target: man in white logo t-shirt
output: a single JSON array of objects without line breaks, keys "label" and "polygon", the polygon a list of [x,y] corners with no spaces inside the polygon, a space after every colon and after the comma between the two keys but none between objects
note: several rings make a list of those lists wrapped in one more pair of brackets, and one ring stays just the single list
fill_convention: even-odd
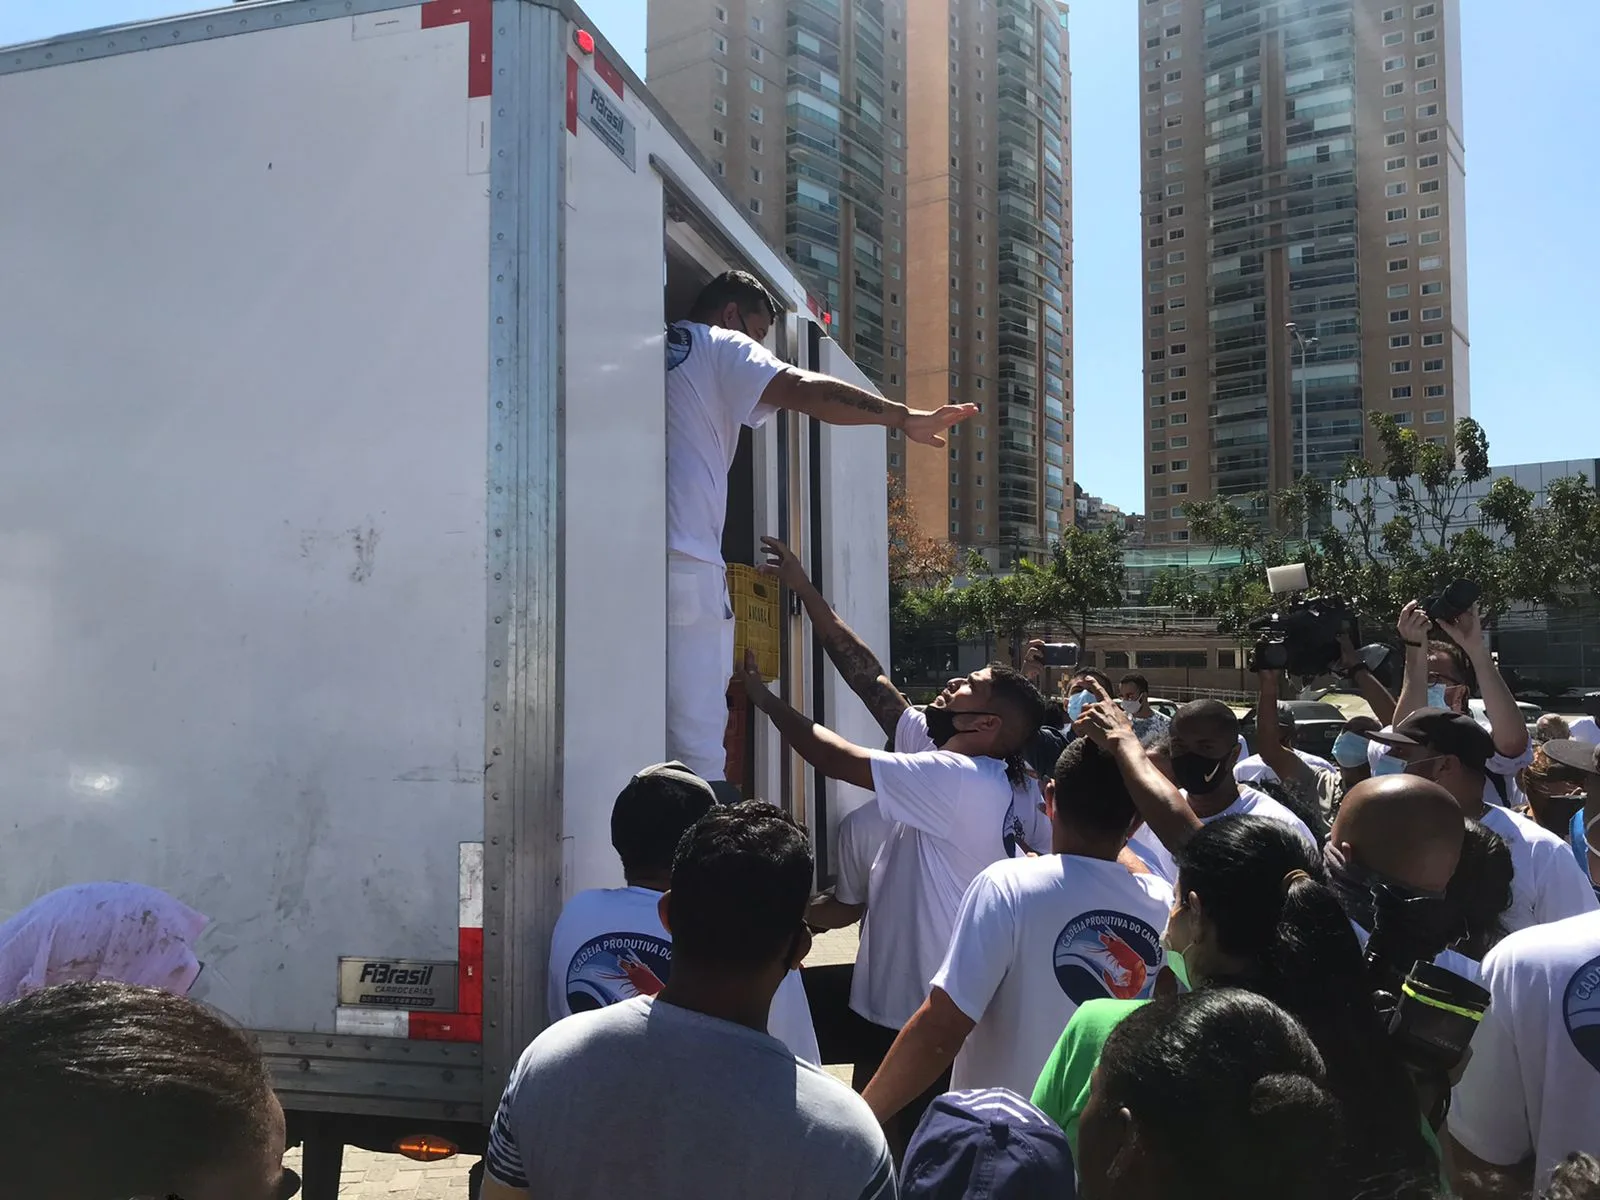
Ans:
[{"label": "man in white logo t-shirt", "polygon": [[[1315,851],[1317,841],[1303,820],[1274,798],[1236,781],[1233,768],[1240,755],[1239,719],[1230,708],[1216,700],[1196,700],[1180,707],[1171,724],[1171,766],[1173,778],[1202,824],[1225,816],[1249,814],[1278,820],[1292,826]],[[1173,855],[1148,826],[1142,826],[1130,839],[1129,848],[1171,886],[1176,884],[1178,871]]]},{"label": "man in white logo t-shirt", "polygon": [[1159,941],[1174,900],[1172,888],[1152,874],[1134,874],[1117,861],[1136,809],[1115,759],[1088,737],[1079,737],[1062,753],[1045,793],[1053,821],[1052,854],[996,862],[980,873],[965,893],[948,950],[924,1002],[901,1033],[864,1095],[880,1120],[892,1116],[934,1081],[953,1060],[952,1089],[1003,1087],[1021,1093],[1033,1085],[1077,1005],[1091,999],[1148,999],[1165,956]]},{"label": "man in white logo t-shirt", "polygon": [[791,367],[762,346],[780,309],[766,288],[747,272],[728,272],[711,281],[700,294],[687,320],[674,323],[666,331],[666,386],[668,593],[668,752],[707,780],[722,781],[725,770],[726,688],[734,672],[734,622],[727,595],[721,544],[728,500],[727,474],[734,460],[741,427],[759,427],[776,410],[787,409],[836,425],[879,425],[902,430],[909,441],[944,446],[944,430],[976,413],[975,405],[950,405],[933,412],[917,412],[837,379]]},{"label": "man in white logo t-shirt", "polygon": [[1493,1195],[1535,1194],[1547,1183],[1550,1170],[1572,1151],[1600,1154],[1600,913],[1593,912],[1513,933],[1491,950],[1483,962],[1482,982],[1491,994],[1490,1006],[1471,1041],[1471,1054],[1454,1094],[1447,1126],[1456,1145],[1457,1195],[1479,1198],[1491,1182],[1510,1184]]},{"label": "man in white logo t-shirt", "polygon": [[[923,711],[904,708],[897,723],[894,753],[860,747],[819,726],[769,691],[751,664],[744,678],[754,706],[766,713],[794,751],[827,776],[875,792],[882,816],[895,823],[873,869],[868,927],[871,973],[857,971],[851,1008],[884,1031],[898,1031],[920,1005],[930,978],[944,956],[961,897],[982,868],[1007,856],[1016,836],[1015,787],[1023,779],[1016,756],[1042,725],[1043,701],[1022,674],[1002,666],[983,668],[947,690]],[[910,1131],[891,1131],[891,1142],[903,1145]]]},{"label": "man in white logo t-shirt", "polygon": [[[671,975],[672,940],[659,915],[661,897],[668,887],[674,854],[684,835],[716,802],[710,786],[679,763],[668,763],[644,769],[630,781],[615,801],[611,824],[612,843],[622,861],[626,886],[614,889],[593,889],[576,894],[564,907],[553,932],[548,977],[548,1015],[551,1022],[635,998],[659,995]],[[802,1060],[817,1065],[821,1056],[799,971],[790,971],[778,988],[769,1014],[768,1030]]]}]

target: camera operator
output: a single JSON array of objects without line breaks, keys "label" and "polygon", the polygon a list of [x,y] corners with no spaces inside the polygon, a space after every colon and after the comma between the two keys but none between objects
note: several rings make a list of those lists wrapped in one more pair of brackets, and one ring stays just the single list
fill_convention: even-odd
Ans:
[{"label": "camera operator", "polygon": [[1258,671],[1259,701],[1256,713],[1256,753],[1238,762],[1233,770],[1236,781],[1250,784],[1280,781],[1304,802],[1325,814],[1331,810],[1338,779],[1334,765],[1323,758],[1298,749],[1295,744],[1297,729],[1293,710],[1280,703],[1280,678],[1277,670]]},{"label": "camera operator", "polygon": [[1512,931],[1594,910],[1597,906],[1595,894],[1564,841],[1525,816],[1486,801],[1493,789],[1487,778],[1497,749],[1490,732],[1464,713],[1424,707],[1409,714],[1391,731],[1368,735],[1372,741],[1389,747],[1389,754],[1407,773],[1437,782],[1455,798],[1463,815],[1481,821],[1510,845],[1514,867],[1513,902],[1505,917],[1506,928]]}]

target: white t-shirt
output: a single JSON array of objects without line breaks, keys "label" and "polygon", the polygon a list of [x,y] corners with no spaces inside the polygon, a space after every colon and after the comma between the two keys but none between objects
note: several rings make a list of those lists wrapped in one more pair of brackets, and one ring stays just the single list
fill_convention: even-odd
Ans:
[{"label": "white t-shirt", "polygon": [[1530,819],[1503,807],[1489,805],[1479,820],[1508,843],[1513,860],[1512,903],[1501,918],[1508,932],[1560,920],[1600,909],[1594,890],[1566,841]]},{"label": "white t-shirt", "polygon": [[933,748],[922,712],[908,708],[897,724],[894,753],[872,752],[872,766],[877,801],[884,818],[895,822],[873,867],[869,907],[852,984],[851,1007],[864,1018],[885,1028],[900,1029],[926,998],[928,983],[944,957],[961,899],[970,883],[983,868],[1008,856],[1015,847],[1016,795],[1001,760],[966,756]]},{"label": "white t-shirt", "polygon": [[1492,1164],[1508,1166],[1535,1155],[1535,1191],[1546,1185],[1548,1172],[1571,1151],[1600,1152],[1600,916],[1593,913],[1513,933],[1490,951],[1483,963],[1483,984],[1491,994],[1491,1005],[1471,1041],[1471,1057],[1455,1090],[1448,1122],[1451,1133],[1469,1152]]},{"label": "white t-shirt", "polygon": [[1165,956],[1159,941],[1174,901],[1171,888],[1153,875],[1134,875],[1118,862],[1053,854],[994,863],[978,875],[963,899],[947,955],[932,980],[976,1025],[955,1059],[951,1087],[956,1090],[1002,1086],[1023,1095],[1030,1093],[1077,1005],[1091,999],[1148,999]]},{"label": "white t-shirt", "polygon": [[707,562],[721,564],[721,544],[728,497],[728,472],[733,463],[741,426],[759,427],[775,409],[758,402],[766,387],[787,366],[757,342],[737,331],[688,322],[670,324],[666,336],[667,549]]},{"label": "white t-shirt", "polygon": [[886,819],[875,798],[847,815],[840,823],[838,839],[838,863],[834,893],[835,898],[843,904],[858,905],[869,903],[869,877],[874,863],[894,824]]},{"label": "white t-shirt", "polygon": [[[562,910],[553,932],[548,981],[548,1014],[551,1022],[641,996],[657,996],[669,978],[673,953],[670,935],[659,919],[660,892],[632,886],[615,889],[592,889],[576,894]],[[805,990],[798,971],[790,971],[776,991],[769,1014],[768,1033],[783,1042],[797,1058],[814,1065],[820,1063],[820,1053]]]},{"label": "white t-shirt", "polygon": [[[1276,773],[1258,753],[1242,759],[1235,764],[1234,773],[1235,780],[1241,783],[1278,782],[1279,778]],[[1336,767],[1325,759],[1298,749],[1290,751],[1314,770],[1334,774],[1338,773]]]},{"label": "white t-shirt", "polygon": [[[1220,813],[1201,818],[1203,825],[1231,815],[1252,815],[1282,821],[1295,829],[1315,852],[1316,839],[1304,822],[1289,809],[1271,796],[1241,784],[1239,798]],[[1176,888],[1178,871],[1176,861],[1166,847],[1147,825],[1142,825],[1129,840],[1128,846],[1151,870],[1171,886]]]}]

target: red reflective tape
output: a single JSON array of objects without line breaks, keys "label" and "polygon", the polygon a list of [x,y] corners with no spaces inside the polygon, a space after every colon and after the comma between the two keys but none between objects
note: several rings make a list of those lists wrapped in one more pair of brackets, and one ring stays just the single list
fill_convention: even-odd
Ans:
[{"label": "red reflective tape", "polygon": [[482,1042],[482,1016],[477,1014],[441,1013],[412,1011],[409,1018],[409,1039],[414,1040],[427,1040],[461,1042]]},{"label": "red reflective tape", "polygon": [[567,66],[566,116],[568,132],[573,134],[577,133],[578,113],[578,93],[579,69],[577,61],[568,55]]},{"label": "red reflective tape", "polygon": [[597,52],[594,58],[597,72],[600,76],[612,89],[619,99],[624,97],[624,84],[621,72],[602,55]]},{"label": "red reflective tape", "polygon": [[459,932],[458,965],[458,1009],[464,1014],[481,1014],[483,1010],[483,960],[484,946],[482,929],[461,928]]},{"label": "red reflective tape", "polygon": [[462,23],[469,24],[468,39],[469,57],[468,98],[491,95],[492,91],[492,0],[429,0],[421,6],[421,27],[427,29]]}]

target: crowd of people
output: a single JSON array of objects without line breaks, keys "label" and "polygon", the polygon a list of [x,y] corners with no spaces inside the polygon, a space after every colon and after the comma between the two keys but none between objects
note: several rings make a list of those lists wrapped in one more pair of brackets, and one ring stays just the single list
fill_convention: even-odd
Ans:
[{"label": "crowd of people", "polygon": [[[720,573],[721,517],[737,428],[780,406],[843,422],[888,423],[935,444],[964,409],[919,414],[782,364],[758,345],[777,309],[754,280],[724,276],[668,335],[670,591],[671,762],[641,769],[615,798],[610,829],[625,885],[574,895],[553,927],[545,1030],[521,1054],[494,1115],[482,1187],[485,1200],[609,1197],[990,1200],[1081,1195],[1088,1200],[1600,1199],[1600,857],[1588,840],[1600,812],[1600,733],[1545,719],[1531,737],[1473,610],[1439,622],[1414,603],[1397,615],[1405,675],[1392,696],[1348,642],[1337,665],[1372,711],[1347,721],[1326,759],[1302,749],[1278,672],[1262,671],[1253,748],[1233,707],[1208,699],[1156,713],[1145,678],[1082,669],[1048,702],[1026,671],[994,664],[951,681],[929,705],[913,706],[780,540],[766,539],[767,570],[803,607],[831,663],[880,725],[887,745],[859,745],[814,722],[771,690],[751,660],[740,677],[753,708],[819,773],[872,794],[840,823],[835,886],[818,895],[810,835],[778,807],[730,796],[721,761],[721,694],[732,634]],[[251,1041],[184,994],[201,970],[189,946],[206,919],[178,905],[159,930],[126,931],[121,906],[156,900],[68,889],[0,927],[0,1122],[29,1152],[2,1174],[19,1197],[287,1200],[300,1182],[281,1165],[285,1120]],[[802,971],[815,933],[861,925],[845,1014],[823,1012]],[[140,936],[163,942],[131,983],[108,948]],[[74,942],[49,933],[62,914],[94,910],[101,931]],[[823,1062],[852,1064],[853,1087],[826,1072]]]}]

